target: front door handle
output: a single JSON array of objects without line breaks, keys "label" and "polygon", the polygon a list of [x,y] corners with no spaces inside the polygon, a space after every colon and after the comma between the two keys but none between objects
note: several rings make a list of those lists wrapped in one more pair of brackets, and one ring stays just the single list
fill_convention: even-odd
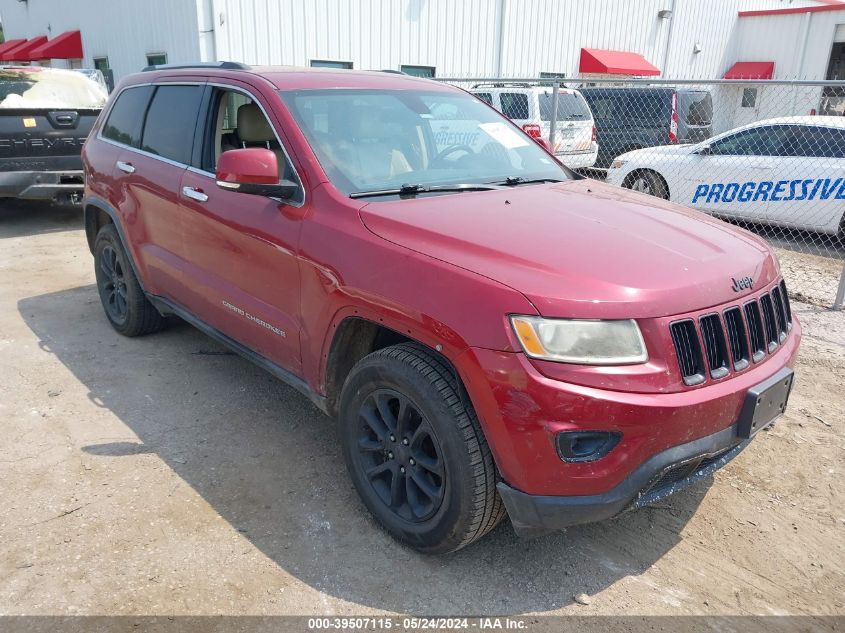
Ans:
[{"label": "front door handle", "polygon": [[118,169],[126,173],[131,174],[135,172],[135,167],[130,163],[125,162],[121,161],[117,161],[116,165]]},{"label": "front door handle", "polygon": [[193,200],[200,202],[206,202],[208,199],[208,195],[197,189],[192,187],[186,186],[182,188],[182,192],[184,196]]}]

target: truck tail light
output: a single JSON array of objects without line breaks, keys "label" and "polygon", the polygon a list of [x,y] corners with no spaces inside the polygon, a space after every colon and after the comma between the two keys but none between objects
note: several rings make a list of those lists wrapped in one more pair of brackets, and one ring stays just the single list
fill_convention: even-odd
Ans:
[{"label": "truck tail light", "polygon": [[529,136],[533,138],[541,138],[541,130],[540,126],[536,124],[529,123],[522,126],[523,131]]},{"label": "truck tail light", "polygon": [[597,140],[597,130],[595,125],[592,126],[591,137],[591,142],[596,142]]},{"label": "truck tail light", "polygon": [[679,117],[677,109],[677,93],[673,93],[672,98],[672,110],[670,120],[669,134],[668,135],[669,142],[673,144],[678,142]]}]

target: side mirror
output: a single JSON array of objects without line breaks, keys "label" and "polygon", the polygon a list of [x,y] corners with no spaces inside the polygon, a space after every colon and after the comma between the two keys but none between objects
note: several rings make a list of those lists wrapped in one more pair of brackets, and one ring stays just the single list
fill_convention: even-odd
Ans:
[{"label": "side mirror", "polygon": [[706,156],[711,155],[712,151],[710,146],[709,145],[705,145],[695,153],[702,156]]},{"label": "side mirror", "polygon": [[297,183],[279,178],[279,167],[276,155],[273,151],[263,148],[245,148],[231,150],[223,152],[219,158],[216,173],[216,180],[218,187],[228,190],[243,193],[285,199],[292,198],[300,188]]}]

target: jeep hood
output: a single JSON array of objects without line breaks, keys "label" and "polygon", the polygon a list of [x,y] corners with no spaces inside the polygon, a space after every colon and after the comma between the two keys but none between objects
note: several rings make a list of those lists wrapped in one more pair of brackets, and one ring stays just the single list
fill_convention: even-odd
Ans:
[{"label": "jeep hood", "polygon": [[[412,199],[371,202],[358,210],[365,226],[383,239],[496,280],[524,294],[542,315],[588,318],[646,318],[680,314],[738,299],[777,278],[778,265],[764,242],[751,234],[693,210],[649,196],[585,179],[546,185],[532,185],[492,191],[420,197]],[[753,289],[734,293],[732,278],[752,277]]]}]

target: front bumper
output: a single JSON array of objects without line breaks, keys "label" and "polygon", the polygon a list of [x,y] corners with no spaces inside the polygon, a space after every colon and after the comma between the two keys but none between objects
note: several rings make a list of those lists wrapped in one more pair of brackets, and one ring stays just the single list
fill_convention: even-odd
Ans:
[{"label": "front bumper", "polygon": [[[748,392],[794,364],[801,338],[801,326],[795,319],[788,337],[764,360],[728,377],[695,387],[677,387],[669,390],[657,389],[641,379],[640,372],[668,372],[656,356],[649,364],[603,374],[564,372],[571,380],[548,373],[557,368],[530,361],[524,354],[471,347],[454,361],[474,406],[504,483],[515,492],[509,496],[582,497],[577,503],[593,504],[588,498],[595,497],[606,507],[608,495],[619,501],[601,514],[606,517],[618,513],[643,486],[640,477],[654,467],[654,457],[709,437],[737,437],[732,429],[740,419]],[[621,438],[608,454],[593,461],[564,461],[557,453],[556,438],[559,433],[577,431],[616,433]]]},{"label": "front bumper", "polygon": [[707,476],[726,464],[739,454],[752,440],[738,440],[735,425],[716,433],[660,452],[643,463],[621,483],[605,493],[579,496],[554,496],[530,495],[519,491],[502,482],[497,485],[513,526],[518,535],[525,537],[537,536],[574,525],[604,520],[650,504],[677,492]]},{"label": "front bumper", "polygon": [[40,200],[52,200],[73,201],[80,200],[84,191],[84,182],[82,170],[63,170],[61,171],[18,171],[0,172],[0,197],[13,197],[21,199]]}]

